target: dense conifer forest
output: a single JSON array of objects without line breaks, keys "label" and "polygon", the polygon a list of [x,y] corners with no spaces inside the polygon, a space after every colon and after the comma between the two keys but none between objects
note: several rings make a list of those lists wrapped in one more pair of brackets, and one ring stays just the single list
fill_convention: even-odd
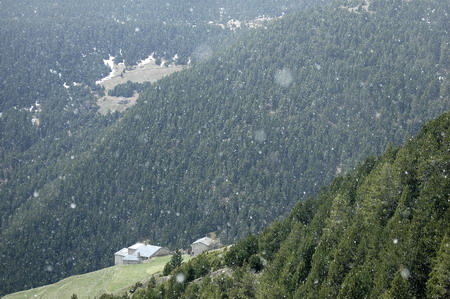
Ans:
[{"label": "dense conifer forest", "polygon": [[[403,148],[391,147],[380,157],[371,156],[348,175],[335,178],[332,184],[313,197],[297,203],[287,217],[272,224],[257,236],[249,236],[241,240],[237,244],[202,254],[183,264],[180,251],[176,251],[161,272],[142,283],[138,282],[130,286],[127,293],[119,291],[116,295],[102,294],[99,299],[152,298],[355,298],[446,298],[450,295],[448,278],[450,269],[449,258],[450,186],[448,182],[450,113],[446,113],[425,126],[414,140],[409,140]],[[83,297],[85,289],[80,289],[71,298]]]},{"label": "dense conifer forest", "polygon": [[[403,148],[391,147],[380,157],[369,157],[349,174],[335,178],[329,187],[323,188],[319,194],[297,203],[287,217],[272,224],[259,235],[246,237],[224,252],[205,253],[172,270],[168,282],[157,284],[156,279],[134,293],[133,298],[388,298],[448,298],[450,294],[449,274],[450,270],[450,113],[446,113],[425,126],[414,140],[409,140]],[[100,298],[128,298],[105,295]]]},{"label": "dense conifer forest", "polygon": [[[434,238],[430,227],[417,225],[393,236],[386,231],[401,201],[412,211],[428,201],[410,203],[421,196],[422,184],[412,191],[405,187],[405,180],[427,182],[437,175],[424,164],[394,165],[404,151],[394,147],[410,139],[424,123],[450,109],[450,66],[449,3],[435,0],[392,0],[316,2],[302,1],[216,1],[164,2],[132,1],[120,6],[117,1],[43,1],[38,5],[26,0],[0,2],[0,220],[0,294],[53,282],[69,275],[91,271],[112,264],[114,252],[129,243],[148,238],[155,244],[181,249],[208,232],[214,232],[228,245],[248,235],[266,231],[247,242],[258,244],[257,256],[271,262],[260,281],[275,279],[277,287],[263,292],[284,292],[290,296],[320,292],[324,297],[343,293],[337,286],[346,285],[345,294],[365,293],[386,296],[395,291],[390,279],[414,294],[423,295],[434,271],[435,260],[448,253],[441,243],[446,231],[442,229]],[[105,91],[95,82],[111,71],[102,61],[112,55],[133,65],[151,55],[180,64],[193,60],[189,68],[146,87],[135,105],[125,112],[99,116],[96,98]],[[250,20],[261,15],[284,16],[255,29],[229,30],[213,24],[232,19]],[[403,256],[400,248],[415,236],[433,239],[429,257],[422,257],[420,248]],[[386,260],[378,275],[369,268],[382,248],[399,258]],[[335,249],[353,244],[340,244],[345,233],[359,245],[352,256],[339,256],[349,251]],[[394,144],[382,158],[369,160],[355,171],[354,167],[369,155],[382,153],[390,143]],[[336,175],[350,174],[334,181],[329,191],[311,198]],[[330,227],[327,206],[334,206],[337,224]],[[373,225],[374,234],[353,236],[367,225]],[[402,176],[399,170],[406,166],[421,175]],[[402,280],[400,264],[411,273],[411,280]],[[391,237],[402,245],[384,249]],[[431,209],[431,217],[448,217]],[[290,213],[287,219],[271,224],[275,219]],[[419,278],[414,266],[425,269]],[[430,137],[430,152],[437,141]],[[313,258],[317,255],[323,257],[321,264]],[[427,139],[421,136],[411,145]],[[368,221],[377,215],[379,223]]]}]

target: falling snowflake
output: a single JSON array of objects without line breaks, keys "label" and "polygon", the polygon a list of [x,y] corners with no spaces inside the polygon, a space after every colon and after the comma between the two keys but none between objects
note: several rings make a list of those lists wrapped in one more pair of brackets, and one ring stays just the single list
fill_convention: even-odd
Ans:
[{"label": "falling snowflake", "polygon": [[402,278],[406,280],[409,279],[410,275],[410,270],[406,268],[404,268],[401,270],[401,274]]},{"label": "falling snowflake", "polygon": [[45,269],[45,271],[50,272],[54,271],[53,270],[53,266],[49,265],[47,265]]},{"label": "falling snowflake", "polygon": [[176,276],[176,282],[181,283],[183,283],[186,279],[186,277],[184,273],[178,273]]},{"label": "falling snowflake", "polygon": [[263,130],[259,130],[255,132],[255,137],[256,141],[260,142],[264,142],[267,138],[267,133]]},{"label": "falling snowflake", "polygon": [[275,75],[275,83],[283,87],[289,87],[291,84],[293,80],[292,74],[290,70],[288,68],[284,68],[282,69],[277,71]]}]

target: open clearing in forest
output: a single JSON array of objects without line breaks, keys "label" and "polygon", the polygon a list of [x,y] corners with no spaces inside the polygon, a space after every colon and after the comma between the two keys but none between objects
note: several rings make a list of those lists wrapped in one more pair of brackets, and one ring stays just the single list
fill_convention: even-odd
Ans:
[{"label": "open clearing in forest", "polygon": [[366,13],[372,13],[374,12],[370,10],[371,0],[367,0],[354,7],[349,7],[341,6],[341,8],[345,9],[350,12],[357,13],[365,12]]},{"label": "open clearing in forest", "polygon": [[[72,276],[53,284],[8,295],[3,298],[8,299],[42,298],[51,299],[70,298],[73,294],[77,294],[78,298],[89,298],[100,297],[102,293],[122,294],[128,291],[134,285],[138,282],[144,283],[150,279],[152,275],[163,270],[164,266],[171,258],[171,256],[165,256],[163,257],[156,257],[145,263],[134,265],[119,265],[103,269],[93,272],[81,275]],[[184,261],[188,261],[191,257],[187,255],[183,257]]]},{"label": "open clearing in forest", "polygon": [[[115,65],[113,71],[115,75],[111,78],[105,80],[100,83],[105,89],[106,93],[117,85],[125,83],[129,81],[140,83],[146,82],[150,82],[152,83],[166,76],[184,69],[187,66],[170,66],[166,67],[157,65],[153,60],[149,62],[135,66],[128,70],[123,64]],[[106,114],[110,111],[123,111],[130,106],[134,105],[139,95],[137,92],[133,97],[128,98],[118,97],[104,96],[98,99],[97,104],[100,106],[99,113]]]}]

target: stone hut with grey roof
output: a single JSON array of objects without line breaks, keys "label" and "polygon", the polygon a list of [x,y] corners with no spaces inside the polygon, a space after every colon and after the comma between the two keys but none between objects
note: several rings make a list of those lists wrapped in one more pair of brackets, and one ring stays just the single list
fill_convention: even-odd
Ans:
[{"label": "stone hut with grey roof", "polygon": [[219,247],[219,244],[218,240],[208,237],[204,237],[202,238],[197,240],[191,244],[191,251],[194,256],[201,254],[203,252],[215,249]]},{"label": "stone hut with grey roof", "polygon": [[138,264],[153,257],[169,255],[173,253],[166,248],[146,244],[142,243],[137,243],[127,248],[124,248],[114,254],[115,265],[124,264]]}]

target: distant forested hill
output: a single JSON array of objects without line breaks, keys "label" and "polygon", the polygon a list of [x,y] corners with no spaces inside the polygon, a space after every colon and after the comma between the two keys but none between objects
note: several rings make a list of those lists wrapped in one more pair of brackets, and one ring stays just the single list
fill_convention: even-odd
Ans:
[{"label": "distant forested hill", "polygon": [[[124,61],[131,66],[153,53],[155,58],[170,60],[171,63],[185,64],[189,61],[194,63],[216,49],[229,38],[235,35],[229,28],[223,29],[218,24],[226,24],[230,19],[251,20],[262,15],[274,17],[313,5],[310,1],[284,1],[279,3],[271,1],[111,1],[47,1],[7,0],[0,2],[0,72],[2,76],[0,83],[0,180],[7,180],[17,167],[16,159],[24,160],[19,155],[41,140],[47,138],[45,143],[53,148],[60,148],[67,131],[74,132],[85,129],[85,124],[89,123],[91,127],[99,127],[97,113],[96,96],[103,92],[95,82],[109,74],[110,70],[102,61],[111,55],[116,56],[116,62]],[[38,119],[39,126],[31,124],[33,119]],[[62,141],[56,144],[52,141],[55,137]],[[41,109],[35,108],[37,102]]]},{"label": "distant forested hill", "polygon": [[249,20],[262,16],[277,16],[316,5],[329,2],[329,0],[310,1],[306,0],[262,0],[258,1],[254,0],[243,1],[239,0],[170,0],[162,1],[140,0],[127,1],[113,0],[109,1],[99,0],[90,1],[86,0],[75,1],[49,0],[44,0],[37,2],[30,0],[4,0],[1,4],[3,9],[0,13],[2,17],[7,19],[28,17],[39,20],[46,19],[56,20],[61,19],[71,19],[78,20],[85,17],[128,22],[141,21],[145,18],[148,22],[161,21],[178,23],[189,22],[202,22],[226,20],[232,19]]},{"label": "distant forested hill", "polygon": [[[334,179],[330,187],[323,189],[320,194],[298,203],[285,219],[274,223],[258,236],[250,236],[240,241],[221,256],[202,255],[172,271],[170,281],[158,286],[152,285],[135,293],[133,298],[353,298],[450,298],[449,272],[450,268],[450,153],[450,113],[446,113],[425,126],[414,140],[409,140],[403,148],[390,147],[382,157],[370,157],[349,174]],[[182,281],[175,277],[185,277]]]},{"label": "distant forested hill", "polygon": [[[92,270],[112,264],[112,254],[124,245],[147,237],[154,243],[175,247],[183,246],[207,232],[216,231],[223,242],[232,242],[246,234],[258,232],[277,217],[286,214],[296,202],[315,193],[336,174],[347,172],[368,155],[382,152],[390,142],[398,144],[408,139],[426,121],[449,109],[449,5],[442,1],[408,1],[374,0],[368,7],[344,1],[294,14],[254,31],[242,32],[242,36],[213,51],[211,58],[159,82],[143,93],[137,104],[122,116],[116,114],[99,119],[91,106],[93,81],[107,72],[98,59],[93,59],[86,74],[95,69],[94,75],[71,95],[62,86],[65,75],[78,81],[77,72],[45,68],[57,64],[36,44],[37,50],[22,49],[38,56],[31,61],[43,62],[45,67],[24,77],[18,76],[2,86],[2,93],[9,87],[12,93],[27,87],[26,82],[38,82],[40,87],[23,100],[33,104],[33,94],[43,99],[40,128],[31,125],[32,115],[10,104],[0,120],[2,146],[19,155],[3,151],[7,165],[0,191],[1,235],[0,251],[1,291],[6,292],[54,281],[68,275]],[[74,31],[68,46],[73,45],[82,53],[85,44]],[[125,34],[130,53],[140,38]],[[142,29],[129,24],[128,29],[147,38]],[[3,38],[15,39],[13,32],[2,29]],[[36,29],[28,31],[20,42],[27,43],[27,37],[33,37]],[[15,127],[26,128],[20,135],[9,135]],[[16,96],[2,95],[2,99],[15,99],[22,95],[19,91]],[[63,77],[58,83],[46,76],[59,76]],[[17,139],[29,140],[28,146],[16,149],[24,144]],[[23,82],[20,88],[12,88],[14,81]],[[91,26],[92,33],[95,41],[98,33]],[[105,47],[101,54],[108,54],[110,48]]]}]

